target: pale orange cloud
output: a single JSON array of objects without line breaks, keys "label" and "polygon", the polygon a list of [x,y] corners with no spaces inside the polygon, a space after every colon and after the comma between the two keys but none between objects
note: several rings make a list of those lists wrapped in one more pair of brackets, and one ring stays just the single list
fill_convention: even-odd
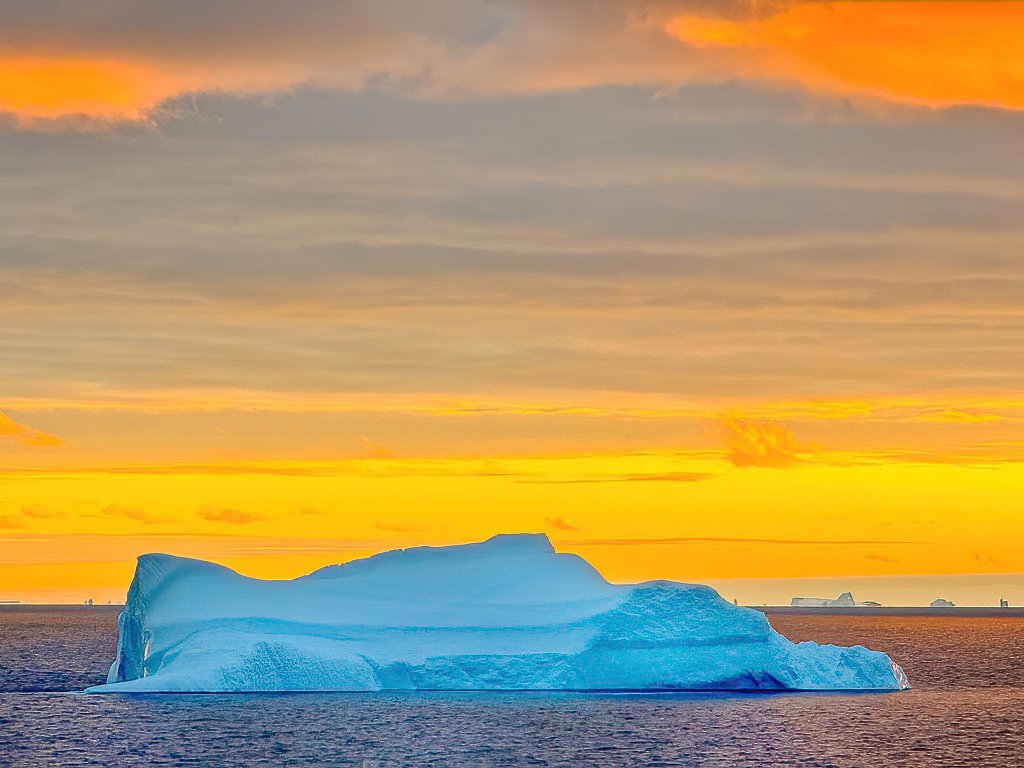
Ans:
[{"label": "pale orange cloud", "polygon": [[102,510],[103,514],[107,516],[132,520],[146,524],[155,524],[169,522],[172,518],[167,515],[153,512],[144,508],[118,504],[110,504]]},{"label": "pale orange cloud", "polygon": [[720,420],[719,425],[726,440],[729,460],[734,466],[743,468],[752,467],[784,468],[795,465],[799,460],[799,450],[795,437],[789,429],[781,424],[773,421],[727,416]]},{"label": "pale orange cloud", "polygon": [[0,438],[8,438],[26,447],[53,447],[63,445],[63,441],[55,436],[34,428],[16,422],[0,411]]},{"label": "pale orange cloud", "polygon": [[363,455],[368,458],[379,459],[388,459],[395,458],[395,452],[386,446],[377,443],[362,435],[361,440],[363,447]]},{"label": "pale orange cloud", "polygon": [[145,65],[134,62],[72,59],[26,58],[2,58],[0,62],[0,110],[45,117],[52,117],[68,113],[79,113],[97,116],[137,117],[141,106],[151,103],[174,92],[181,84],[166,83],[167,77]]},{"label": "pale orange cloud", "polygon": [[279,91],[304,80],[303,74],[295,72],[283,62],[278,68],[258,69],[243,61],[228,67],[152,59],[117,57],[114,52],[110,55],[68,58],[57,56],[47,58],[0,55],[0,112],[10,112],[26,118],[55,118],[67,115],[80,115],[99,120],[145,120],[150,112],[164,101],[188,93],[218,91],[242,93]]},{"label": "pale orange cloud", "polygon": [[778,12],[761,18],[731,19],[692,14],[676,16],[665,26],[668,32],[686,44],[705,50],[731,51],[733,72],[738,76],[789,81],[813,90],[846,93],[862,92],[887,99],[929,105],[975,104],[1024,109],[1024,58],[1020,54],[1020,32],[1024,25],[1024,2],[923,2],[898,0],[891,2],[793,2]]},{"label": "pale orange cloud", "polygon": [[200,508],[198,512],[199,517],[212,522],[220,522],[232,524],[245,524],[254,522],[260,519],[259,515],[249,512],[233,508],[206,505]]},{"label": "pale orange cloud", "polygon": [[563,517],[553,516],[545,517],[545,522],[548,528],[556,530],[575,532],[581,529]]},{"label": "pale orange cloud", "polygon": [[21,513],[24,517],[35,519],[46,519],[55,518],[61,516],[60,512],[42,504],[30,504],[21,506]]}]

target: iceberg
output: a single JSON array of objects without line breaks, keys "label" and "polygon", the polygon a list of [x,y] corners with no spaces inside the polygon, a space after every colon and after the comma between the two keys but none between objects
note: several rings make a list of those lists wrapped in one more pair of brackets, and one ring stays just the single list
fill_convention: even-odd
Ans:
[{"label": "iceberg", "polygon": [[293,580],[273,581],[248,578],[218,564],[161,554],[141,555],[120,620],[117,650],[106,684],[87,689],[93,693],[275,691],[481,690],[655,691],[901,690],[910,687],[904,672],[886,654],[864,648],[792,642],[773,630],[764,614],[726,602],[710,587],[664,581],[627,585],[611,584],[580,556],[556,553],[544,534],[505,534],[475,544],[395,550],[340,565],[329,566]]}]

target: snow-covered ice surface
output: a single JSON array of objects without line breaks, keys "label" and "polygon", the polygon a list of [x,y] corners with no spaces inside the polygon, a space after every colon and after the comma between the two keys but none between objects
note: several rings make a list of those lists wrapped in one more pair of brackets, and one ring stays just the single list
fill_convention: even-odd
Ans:
[{"label": "snow-covered ice surface", "polygon": [[761,612],[731,605],[709,587],[661,581],[630,585],[611,585],[580,556],[556,553],[544,535],[515,534],[463,546],[410,548],[326,568],[290,581],[258,581],[212,563],[159,554],[141,556],[119,624],[118,652],[105,684],[87,690],[99,693],[131,692],[449,690],[897,690],[909,687],[905,674],[883,653],[862,648],[791,642],[773,630]]}]

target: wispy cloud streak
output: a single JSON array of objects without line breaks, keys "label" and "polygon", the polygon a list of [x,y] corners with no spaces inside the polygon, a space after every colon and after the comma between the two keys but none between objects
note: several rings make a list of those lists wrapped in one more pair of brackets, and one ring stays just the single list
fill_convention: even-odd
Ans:
[{"label": "wispy cloud streak", "polygon": [[38,448],[45,448],[61,446],[63,442],[60,438],[29,426],[16,422],[0,411],[0,439],[7,438],[25,447]]}]

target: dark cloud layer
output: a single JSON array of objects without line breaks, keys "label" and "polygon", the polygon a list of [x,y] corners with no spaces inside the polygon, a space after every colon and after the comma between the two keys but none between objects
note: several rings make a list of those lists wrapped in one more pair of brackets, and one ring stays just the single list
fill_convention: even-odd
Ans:
[{"label": "dark cloud layer", "polygon": [[605,389],[699,397],[730,395],[805,396],[838,393],[1005,389],[1020,381],[1019,345],[1024,274],[1018,254],[1024,187],[1019,116],[1004,112],[971,110],[923,111],[897,120],[818,105],[808,114],[804,96],[759,91],[735,85],[689,87],[669,95],[645,88],[612,88],[494,100],[426,101],[380,90],[351,94],[309,90],[271,100],[208,95],[169,106],[153,128],[87,134],[0,132],[4,168],[0,220],[2,389],[9,396],[85,395],[100,390],[247,388],[276,392],[490,392]]},{"label": "dark cloud layer", "polygon": [[426,6],[401,0],[297,0],[284,4],[270,0],[222,0],[216,3],[188,0],[169,3],[158,0],[92,0],[86,4],[66,0],[37,0],[9,3],[4,10],[5,23],[0,30],[0,44],[56,52],[116,51],[149,54],[156,52],[171,57],[208,56],[215,58],[247,52],[257,55],[270,51],[325,46],[342,51],[353,44],[368,45],[392,39],[420,37],[455,45],[481,46],[513,27],[538,18],[554,24],[588,23],[594,26],[621,26],[627,19],[662,18],[673,13],[696,12],[734,18],[763,15],[786,4],[745,0],[600,0],[541,2],[537,0],[442,0]]}]

